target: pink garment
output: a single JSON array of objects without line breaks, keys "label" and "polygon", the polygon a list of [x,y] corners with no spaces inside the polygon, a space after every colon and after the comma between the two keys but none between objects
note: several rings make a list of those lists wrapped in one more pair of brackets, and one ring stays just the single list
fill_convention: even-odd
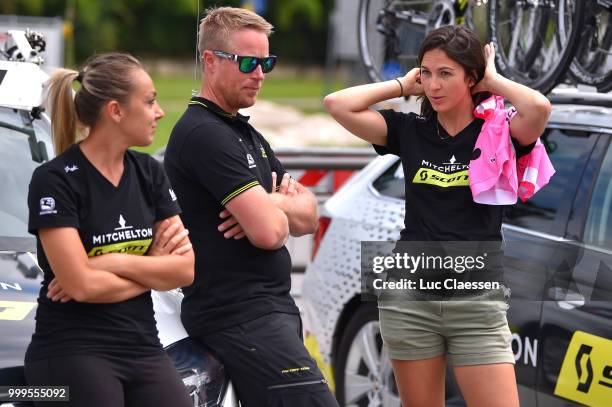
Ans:
[{"label": "pink garment", "polygon": [[517,175],[519,180],[518,191],[518,197],[524,202],[533,196],[539,190],[548,183],[555,171],[549,159],[544,146],[538,137],[538,139],[532,151],[528,154],[519,158],[517,164]]},{"label": "pink garment", "polygon": [[555,172],[543,145],[539,139],[530,153],[516,160],[516,155],[509,133],[509,122],[516,112],[514,108],[506,109],[502,97],[494,95],[477,106],[474,111],[474,115],[485,120],[477,140],[469,169],[470,186],[474,201],[481,204],[498,205],[508,205],[516,203],[518,196],[524,202],[544,186]]}]

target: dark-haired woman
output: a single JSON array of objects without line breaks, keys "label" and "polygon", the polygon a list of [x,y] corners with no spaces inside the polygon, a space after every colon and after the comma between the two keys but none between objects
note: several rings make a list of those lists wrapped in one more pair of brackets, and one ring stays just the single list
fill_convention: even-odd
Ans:
[{"label": "dark-haired woman", "polygon": [[[158,338],[150,290],[167,290],[191,284],[194,272],[194,254],[179,217],[180,209],[161,165],[148,155],[129,150],[133,146],[147,146],[153,141],[157,121],[163,116],[152,80],[135,58],[127,54],[113,53],[94,57],[81,72],[61,69],[51,76],[49,99],[57,157],[37,169],[32,177],[29,194],[29,231],[37,236],[39,263],[44,272],[36,316],[36,328],[26,353],[25,372],[28,385],[69,387],[70,406],[96,407],[147,406],[189,406],[190,402],[178,373],[162,348]],[[73,100],[72,86],[75,80],[81,84]]]},{"label": "dark-haired woman", "polygon": [[[357,136],[373,144],[379,154],[391,153],[401,157],[406,183],[406,203],[405,226],[401,234],[401,241],[501,241],[502,206],[475,204],[466,177],[460,177],[464,182],[424,182],[416,175],[425,171],[438,171],[447,179],[457,172],[466,174],[483,121],[473,115],[474,107],[482,98],[481,92],[504,96],[517,110],[510,122],[510,133],[517,157],[528,153],[545,127],[550,111],[550,102],[540,93],[503,77],[495,71],[493,44],[482,45],[471,31],[463,27],[448,26],[432,31],[424,40],[418,56],[419,66],[396,80],[353,87],[333,93],[325,98],[326,108],[339,123]],[[387,301],[379,298],[379,313],[383,340],[388,348],[403,406],[444,406],[445,364],[450,362],[462,393],[469,406],[519,406],[511,344],[511,337],[506,318],[507,303],[503,301],[484,301],[495,297],[485,293],[468,298],[475,301]],[[423,96],[421,115],[400,113],[390,110],[374,111],[369,106],[385,100],[408,95]],[[414,290],[408,299],[429,298]]]}]

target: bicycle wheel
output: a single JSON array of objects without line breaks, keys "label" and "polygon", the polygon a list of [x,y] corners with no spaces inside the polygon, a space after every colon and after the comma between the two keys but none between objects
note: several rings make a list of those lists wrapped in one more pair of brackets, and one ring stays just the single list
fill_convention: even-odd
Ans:
[{"label": "bicycle wheel", "polygon": [[[371,81],[376,82],[388,80],[402,76],[409,70],[417,65],[418,50],[428,30],[428,20],[436,1],[361,0],[359,5],[358,20],[358,39],[361,60]],[[445,17],[450,19],[446,24],[453,24],[455,14]],[[444,17],[439,20],[444,21]]]},{"label": "bicycle wheel", "polygon": [[546,0],[535,2],[531,0],[491,0],[489,4],[489,21],[490,37],[496,48],[496,64],[500,73],[510,79],[525,84],[546,94],[563,78],[568,69],[578,45],[579,33],[584,17],[584,0]]},{"label": "bicycle wheel", "polygon": [[585,23],[579,43],[580,44],[570,67],[569,75],[574,81],[588,85],[597,87],[598,91],[603,92],[609,92],[612,88],[612,59],[611,55],[612,41],[612,30],[610,26],[612,15],[612,5],[604,6],[598,2],[592,1],[587,4]]}]

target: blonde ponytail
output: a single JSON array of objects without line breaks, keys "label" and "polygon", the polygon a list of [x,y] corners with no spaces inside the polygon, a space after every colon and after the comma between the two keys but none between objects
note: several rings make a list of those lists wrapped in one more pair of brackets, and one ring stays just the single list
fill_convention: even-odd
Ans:
[{"label": "blonde ponytail", "polygon": [[77,133],[78,119],[73,94],[72,84],[78,76],[78,72],[67,69],[58,69],[51,77],[49,83],[49,92],[48,99],[51,111],[51,118],[54,148],[57,155],[61,154],[69,148],[76,141]]}]

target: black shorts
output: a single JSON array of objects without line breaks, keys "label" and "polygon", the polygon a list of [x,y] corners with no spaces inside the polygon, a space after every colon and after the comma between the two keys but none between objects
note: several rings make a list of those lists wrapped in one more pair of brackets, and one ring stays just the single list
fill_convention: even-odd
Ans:
[{"label": "black shorts", "polygon": [[70,355],[32,361],[25,364],[25,374],[28,385],[69,386],[69,402],[46,402],[35,403],[36,406],[50,407],[55,406],[68,407],[168,407],[188,407],[192,406],[184,385],[171,361],[164,353],[157,356],[130,358],[106,357],[86,355]]},{"label": "black shorts", "polygon": [[275,312],[236,326],[201,337],[196,338],[215,353],[223,363],[236,390],[243,407],[278,407],[282,406],[301,407],[339,407],[316,363],[310,356],[303,343],[300,315]]}]

